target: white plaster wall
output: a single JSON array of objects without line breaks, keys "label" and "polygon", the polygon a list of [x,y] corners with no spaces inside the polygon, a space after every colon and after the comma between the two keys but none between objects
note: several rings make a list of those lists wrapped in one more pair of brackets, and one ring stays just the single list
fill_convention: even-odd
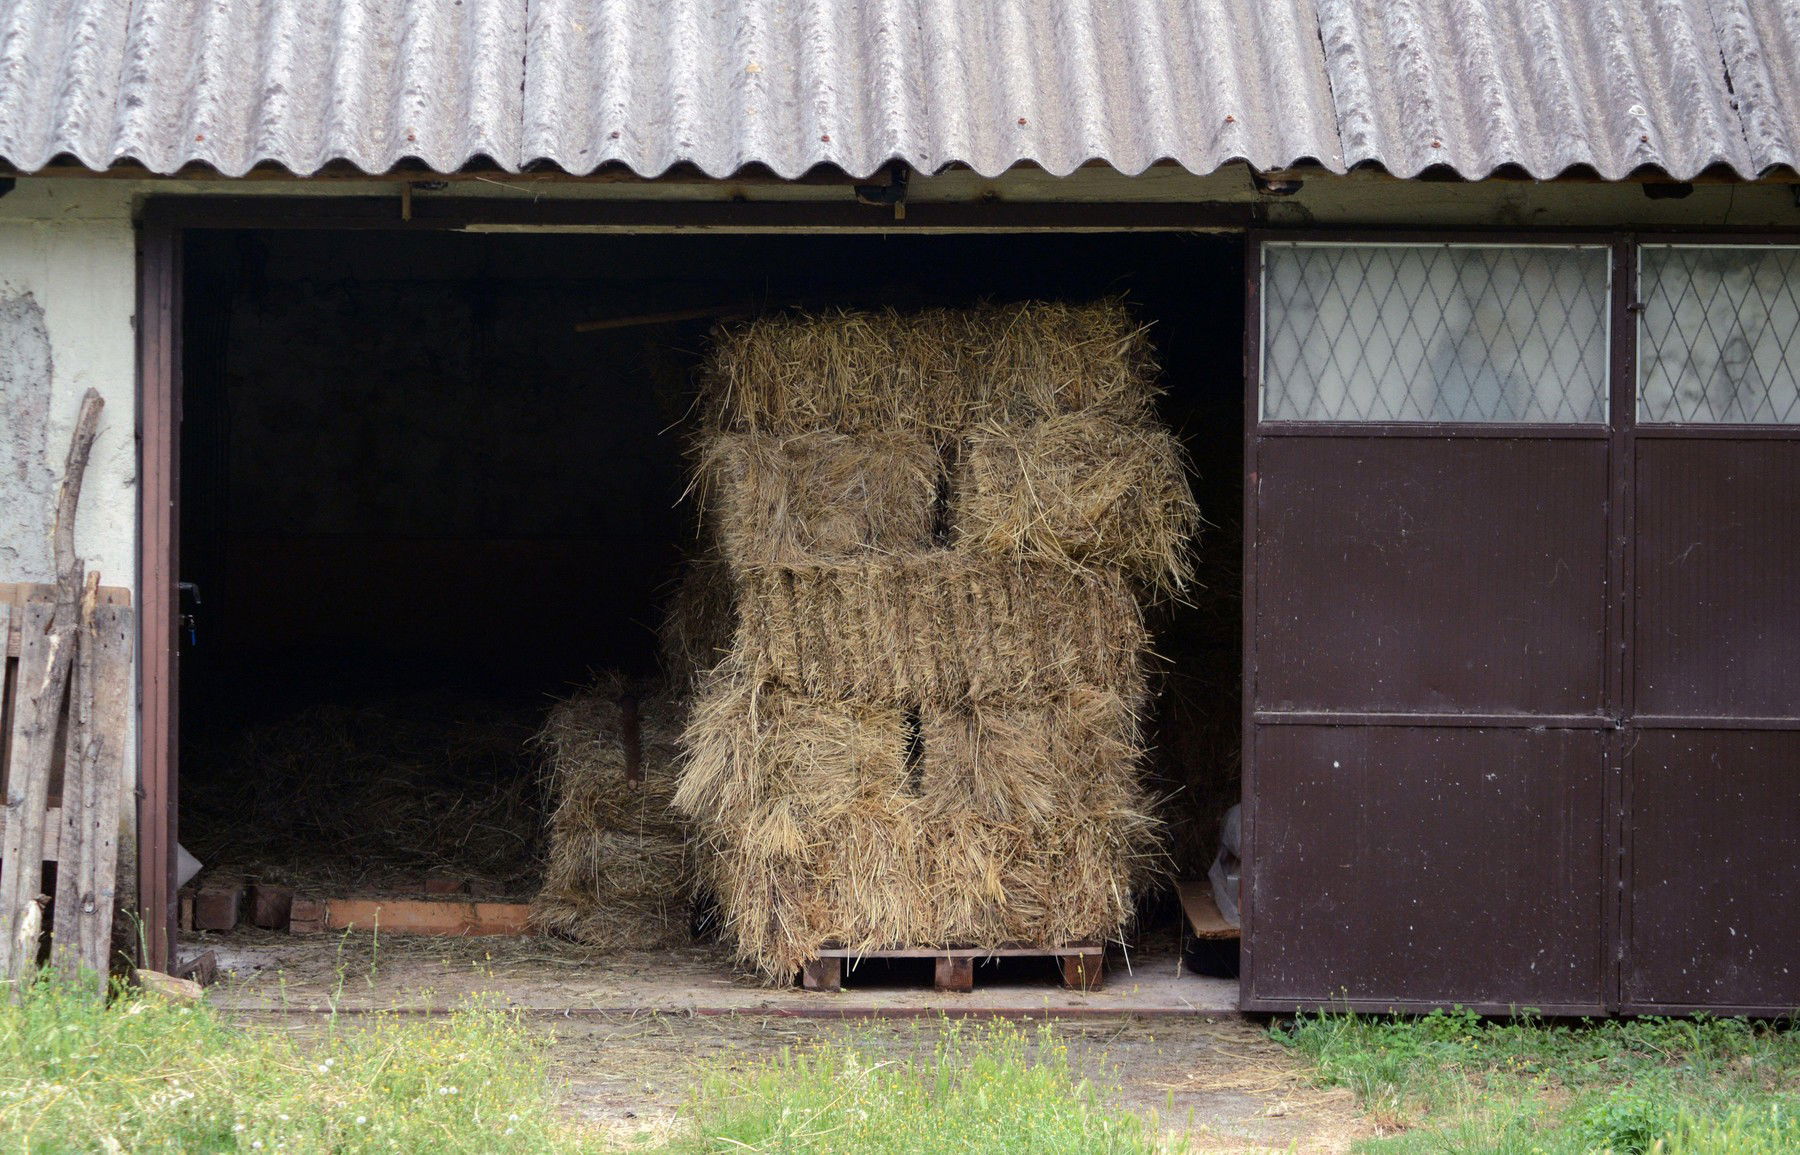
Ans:
[{"label": "white plaster wall", "polygon": [[[0,388],[8,389],[0,415],[11,427],[0,431],[0,442],[34,447],[46,460],[24,464],[48,484],[21,487],[16,469],[0,477],[0,534],[42,536],[37,540],[10,540],[0,554],[0,581],[50,581],[48,540],[55,489],[83,393],[91,386],[100,392],[106,403],[83,488],[76,529],[76,549],[105,585],[133,587],[136,602],[135,253],[128,203],[122,198],[90,199],[72,187],[67,193],[28,187],[34,182],[22,181],[12,194],[0,199],[0,302],[13,301],[15,316],[36,313],[23,298],[40,306],[49,341],[48,382],[42,382],[42,365],[11,365],[15,372],[0,371]],[[135,735],[127,745],[126,781],[135,782]],[[48,397],[22,398],[17,390],[47,388]],[[19,422],[35,423],[39,428],[20,429]]]},{"label": "white plaster wall", "polygon": [[[133,228],[124,210],[114,217],[48,216],[32,219],[9,197],[0,200],[0,298],[30,294],[42,309],[51,352],[46,448],[49,468],[59,474],[82,396],[89,387],[99,390],[106,404],[82,494],[76,530],[76,548],[105,584],[131,586],[135,582],[136,482],[135,403],[135,257]],[[0,573],[0,581],[50,581],[49,572]],[[8,389],[24,385],[16,378],[8,378]],[[47,520],[39,530],[48,537]]]}]

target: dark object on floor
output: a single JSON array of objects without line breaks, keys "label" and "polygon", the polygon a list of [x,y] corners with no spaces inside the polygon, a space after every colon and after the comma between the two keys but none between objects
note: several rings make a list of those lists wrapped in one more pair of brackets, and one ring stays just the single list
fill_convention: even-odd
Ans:
[{"label": "dark object on floor", "polygon": [[212,985],[217,980],[219,972],[216,952],[210,949],[178,966],[176,977],[193,981],[203,987]]},{"label": "dark object on floor", "polygon": [[1240,954],[1240,941],[1233,939],[1188,939],[1183,952],[1184,966],[1192,973],[1210,977],[1233,979],[1239,978]]}]

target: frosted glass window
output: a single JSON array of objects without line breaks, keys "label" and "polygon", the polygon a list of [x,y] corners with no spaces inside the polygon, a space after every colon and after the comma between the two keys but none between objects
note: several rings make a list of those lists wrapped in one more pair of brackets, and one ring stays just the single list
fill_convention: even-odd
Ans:
[{"label": "frosted glass window", "polygon": [[1262,417],[1274,420],[1410,422],[1604,423],[1607,419],[1609,253],[1601,247],[1437,245],[1333,245],[1277,243],[1264,245],[1263,286]]},{"label": "frosted glass window", "polygon": [[1645,246],[1640,251],[1639,420],[1649,422],[1797,424],[1800,418],[1800,248]]}]

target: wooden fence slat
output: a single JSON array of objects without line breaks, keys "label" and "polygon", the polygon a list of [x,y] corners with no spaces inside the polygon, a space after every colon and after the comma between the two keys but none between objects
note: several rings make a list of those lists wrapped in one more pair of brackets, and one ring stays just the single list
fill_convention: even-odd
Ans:
[{"label": "wooden fence slat", "polygon": [[16,703],[5,805],[7,821],[0,849],[0,979],[15,983],[36,964],[36,935],[26,933],[40,924],[41,912],[37,902],[42,886],[44,820],[58,716],[73,655],[68,652],[76,636],[66,621],[60,629],[50,629],[57,607],[35,600],[25,606],[21,654],[15,688]]},{"label": "wooden fence slat", "polygon": [[72,711],[60,824],[60,846],[70,847],[70,855],[59,863],[53,934],[53,958],[61,974],[74,981],[84,968],[104,987],[109,965],[116,900],[124,744],[129,720],[133,615],[128,607],[98,606],[82,643],[92,651],[79,667],[87,681],[70,699],[82,703],[86,715],[78,738]]}]

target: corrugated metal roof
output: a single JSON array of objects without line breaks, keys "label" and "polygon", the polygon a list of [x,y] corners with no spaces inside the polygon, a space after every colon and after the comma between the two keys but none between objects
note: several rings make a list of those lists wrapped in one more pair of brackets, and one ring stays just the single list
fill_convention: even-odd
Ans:
[{"label": "corrugated metal roof", "polygon": [[1648,165],[1681,179],[1720,163],[1747,177],[1796,161],[1800,132],[1800,4],[1793,0],[1059,0],[332,0],[0,0],[0,158],[31,171],[66,153],[95,169],[130,159],[160,173],[201,161],[231,176],[267,161],[306,175],[337,159],[377,174],[410,157],[447,172],[483,156],[510,171],[541,160],[581,174],[613,161],[649,177],[682,162],[719,177],[759,163],[788,178],[825,164],[864,176],[896,157],[927,173],[956,162],[989,176],[1026,162],[1060,175],[1096,159],[1130,174],[1165,159],[1202,174],[1237,159],[1267,170],[1311,159],[1336,172],[1369,161],[1405,177],[1441,163],[1470,178],[1509,164],[1544,178],[1583,165],[1616,179]]}]

